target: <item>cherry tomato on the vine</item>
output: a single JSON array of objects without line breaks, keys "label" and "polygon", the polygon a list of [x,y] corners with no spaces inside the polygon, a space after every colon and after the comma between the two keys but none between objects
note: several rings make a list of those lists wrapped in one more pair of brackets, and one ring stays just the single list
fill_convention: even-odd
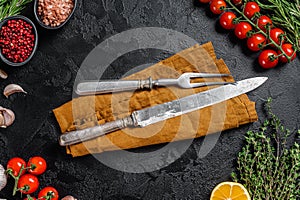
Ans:
[{"label": "cherry tomato on the vine", "polygon": [[26,194],[30,194],[34,192],[38,189],[39,185],[39,182],[37,177],[31,174],[26,174],[21,176],[18,182],[18,189],[19,189],[21,193]]},{"label": "cherry tomato on the vine", "polygon": [[[7,166],[7,170],[12,170],[12,174],[15,176],[18,176],[22,166],[25,168],[26,168],[26,163],[23,159],[18,157],[13,157],[15,158],[12,158],[8,161]],[[23,170],[21,175],[25,173],[26,170]]]},{"label": "cherry tomato on the vine", "polygon": [[231,0],[231,1],[234,5],[238,5],[242,4],[242,0]]},{"label": "cherry tomato on the vine", "polygon": [[222,14],[219,21],[221,26],[225,29],[233,29],[235,27],[234,20],[236,17],[236,15],[232,12],[226,12]]},{"label": "cherry tomato on the vine", "polygon": [[264,31],[266,31],[266,27],[269,23],[270,28],[272,25],[272,20],[267,16],[265,15],[260,16],[257,20],[257,23],[259,28]]},{"label": "cherry tomato on the vine", "polygon": [[35,157],[31,157],[28,162],[27,165],[27,167],[30,167],[30,169],[28,169],[28,172],[35,175],[39,175],[44,173],[46,171],[47,165],[46,160],[41,157],[37,156]]},{"label": "cherry tomato on the vine", "polygon": [[212,0],[199,0],[200,3],[208,3]]},{"label": "cherry tomato on the vine", "polygon": [[266,43],[266,38],[263,34],[259,33],[252,35],[251,37],[247,39],[247,46],[250,50],[254,51],[258,51],[261,50]]},{"label": "cherry tomato on the vine", "polygon": [[279,44],[284,41],[284,37],[281,36],[285,34],[285,33],[282,29],[278,28],[274,28],[270,30],[270,37],[275,43]]},{"label": "cherry tomato on the vine", "polygon": [[252,26],[247,22],[241,22],[237,24],[235,28],[235,34],[239,39],[243,39],[247,38],[247,33],[250,31],[252,31]]},{"label": "cherry tomato on the vine", "polygon": [[259,13],[260,12],[260,8],[258,4],[255,2],[247,2],[245,5],[244,9],[244,13],[247,18],[251,19],[255,14],[255,13]]},{"label": "cherry tomato on the vine", "polygon": [[[291,60],[290,61],[294,60],[296,57],[296,53],[294,53],[295,51],[292,44],[288,43],[286,43],[282,45],[282,50],[286,53],[284,54],[288,54],[286,55],[290,57],[292,56]],[[287,63],[288,61],[287,57],[283,55],[281,55],[279,58],[280,61],[284,63]],[[283,53],[280,51],[278,51],[278,54],[282,54]]]},{"label": "cherry tomato on the vine", "polygon": [[223,0],[212,0],[210,3],[210,9],[212,13],[217,14],[222,14],[220,13],[224,12],[224,8],[226,8],[226,2]]},{"label": "cherry tomato on the vine", "polygon": [[[59,195],[56,189],[52,187],[49,186],[44,188],[39,192],[38,197],[38,199],[41,200],[47,200],[49,199],[54,200],[58,200],[59,196]],[[52,198],[47,198],[47,197],[51,197]]]},{"label": "cherry tomato on the vine", "polygon": [[274,68],[278,63],[278,56],[277,58],[278,54],[277,55],[276,51],[269,49],[267,49],[262,51],[258,58],[258,63],[259,61],[260,66],[266,69],[270,68]]}]

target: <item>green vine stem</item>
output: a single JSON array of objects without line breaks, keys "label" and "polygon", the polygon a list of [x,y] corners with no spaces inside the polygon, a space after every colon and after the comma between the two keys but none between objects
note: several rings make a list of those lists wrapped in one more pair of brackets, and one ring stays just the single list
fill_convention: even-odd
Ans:
[{"label": "green vine stem", "polygon": [[[263,34],[268,40],[269,38],[270,43],[276,47],[278,49],[279,49],[282,54],[281,54],[278,56],[284,55],[288,60],[288,62],[290,62],[293,55],[291,56],[289,56],[283,51],[282,46],[277,44],[273,39],[269,37],[269,34],[268,34],[259,28],[258,25],[251,21],[251,19],[250,19],[244,15],[244,12],[242,11],[234,5],[231,1],[232,0],[225,0],[227,4],[231,6],[235,11],[243,17],[245,21],[252,25],[258,32],[256,33],[260,33]],[[296,50],[295,53],[297,50],[296,48]]]},{"label": "green vine stem", "polygon": [[13,178],[14,176],[15,181],[13,190],[13,194],[11,195],[15,196],[15,195],[18,190],[18,183],[19,179],[22,174],[23,170],[27,170],[24,168],[24,165],[22,165],[20,170],[18,176],[16,176],[16,177],[11,174],[12,176]]},{"label": "green vine stem", "polygon": [[287,40],[292,44],[299,50],[300,48],[300,1],[298,0],[293,0],[289,1],[285,0],[267,0],[269,1],[261,0],[254,0],[263,10],[267,11],[275,25],[284,29],[287,33]]},{"label": "green vine stem", "polygon": [[24,165],[22,165],[19,172],[17,176],[14,175],[11,169],[7,169],[6,172],[9,175],[13,178],[14,178],[14,185],[13,192],[13,196],[15,196],[16,192],[20,190],[22,190],[25,188],[18,188],[18,183],[20,178],[23,173],[23,171],[28,169],[32,169],[32,166],[28,167],[24,167]]}]

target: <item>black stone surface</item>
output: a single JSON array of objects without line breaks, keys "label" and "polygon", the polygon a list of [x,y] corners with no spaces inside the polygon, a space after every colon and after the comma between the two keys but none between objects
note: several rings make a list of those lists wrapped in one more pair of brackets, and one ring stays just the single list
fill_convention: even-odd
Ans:
[{"label": "black stone surface", "polygon": [[[257,128],[265,117],[262,107],[263,100],[271,96],[274,100],[272,106],[275,113],[282,119],[284,124],[292,130],[298,129],[300,117],[299,68],[300,63],[298,58],[290,64],[283,65],[271,70],[261,70],[257,63],[257,53],[250,53],[245,46],[245,41],[238,41],[231,32],[221,30],[217,23],[218,17],[210,15],[206,5],[198,5],[191,0],[161,0],[155,1],[123,0],[79,0],[77,9],[73,17],[65,27],[56,31],[50,31],[38,28],[40,38],[38,50],[33,59],[26,65],[22,67],[11,67],[1,64],[1,68],[5,69],[9,74],[9,79],[1,80],[0,91],[9,83],[18,83],[29,93],[27,95],[19,94],[12,95],[7,99],[2,95],[0,99],[0,105],[12,109],[16,115],[16,121],[10,128],[0,130],[0,163],[5,166],[7,161],[12,157],[17,156],[27,159],[35,155],[42,155],[48,162],[48,169],[45,174],[40,176],[40,187],[51,185],[57,188],[61,197],[70,194],[80,200],[117,199],[208,199],[212,190],[219,182],[230,180],[230,174],[235,168],[236,157],[243,144],[243,135],[247,130]],[[212,41],[218,57],[225,60],[236,80],[257,76],[269,76],[269,81],[257,90],[248,94],[250,99],[257,102],[257,109],[260,120],[255,123],[243,126],[237,129],[223,132],[215,147],[206,157],[201,159],[197,157],[197,153],[201,146],[203,138],[195,139],[189,149],[176,161],[163,169],[154,172],[139,174],[125,173],[109,168],[98,161],[92,156],[73,158],[65,153],[65,149],[59,146],[57,140],[60,130],[51,110],[72,99],[73,84],[78,70],[84,59],[92,49],[107,38],[117,33],[137,27],[161,27],[175,30],[183,33],[193,38],[201,44]],[[134,66],[157,61],[168,57],[168,53],[149,50],[136,52],[116,62],[104,74],[103,78],[119,78]],[[0,194],[0,198],[9,199],[19,199],[11,196],[12,186],[12,179],[8,185]],[[24,14],[33,20],[33,5],[29,4]],[[148,150],[154,149],[158,147],[149,147]],[[146,150],[142,147],[140,151]]]}]

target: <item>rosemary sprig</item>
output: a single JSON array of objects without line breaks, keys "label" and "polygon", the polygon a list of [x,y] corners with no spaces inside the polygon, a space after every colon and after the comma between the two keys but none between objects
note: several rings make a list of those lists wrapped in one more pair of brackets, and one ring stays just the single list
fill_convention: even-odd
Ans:
[{"label": "rosemary sprig", "polygon": [[[293,55],[292,56],[288,56],[282,48],[282,44],[278,44],[270,37],[269,36],[269,32],[265,32],[258,27],[258,25],[244,15],[244,11],[242,9],[242,11],[231,2],[231,0],[225,0],[228,5],[240,15],[242,19],[246,21],[254,27],[257,31],[257,33],[261,33],[263,35],[269,40],[271,44],[277,48],[282,53],[278,56],[283,55],[288,59],[288,62],[290,62]],[[295,51],[295,52],[299,50],[297,46],[293,46],[296,48]],[[268,30],[270,30],[270,27],[268,27]]]},{"label": "rosemary sprig", "polygon": [[23,10],[24,9],[26,4],[30,3],[33,0],[0,0],[0,21],[7,17],[15,15],[20,14],[21,10]]},{"label": "rosemary sprig", "polygon": [[282,28],[286,31],[287,35],[287,40],[292,44],[299,50],[300,48],[300,4],[299,0],[267,0],[269,1],[263,0],[253,0],[258,3],[261,8],[267,12],[267,13],[271,18],[274,24],[275,25]]},{"label": "rosemary sprig", "polygon": [[[287,144],[287,138],[291,136],[290,131],[283,126],[280,120],[271,110],[271,99],[269,99],[266,104],[266,110],[269,117],[262,126],[259,131],[249,131],[246,135],[246,143],[241,152],[239,153],[237,161],[238,166],[237,169],[237,173],[232,173],[233,180],[244,184],[253,199],[258,200],[284,200],[282,199],[296,200],[300,198],[300,184],[299,180],[300,176],[300,145],[296,142],[291,148]],[[297,131],[298,137],[300,136],[300,130]]]}]

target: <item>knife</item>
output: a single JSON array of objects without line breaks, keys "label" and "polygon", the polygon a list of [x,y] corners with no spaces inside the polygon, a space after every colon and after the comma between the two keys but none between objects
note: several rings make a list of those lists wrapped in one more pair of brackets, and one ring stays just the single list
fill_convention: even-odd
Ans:
[{"label": "knife", "polygon": [[114,131],[128,127],[142,127],[162,121],[191,112],[216,104],[240,95],[251,91],[255,89],[264,83],[268,78],[266,77],[256,77],[254,78],[246,79],[241,81],[216,88],[188,96],[175,100],[154,106],[133,112],[131,115],[124,118],[109,122],[86,129],[69,132],[61,135],[59,139],[59,143],[61,146],[65,146],[74,144],[92,139],[106,134]]}]

